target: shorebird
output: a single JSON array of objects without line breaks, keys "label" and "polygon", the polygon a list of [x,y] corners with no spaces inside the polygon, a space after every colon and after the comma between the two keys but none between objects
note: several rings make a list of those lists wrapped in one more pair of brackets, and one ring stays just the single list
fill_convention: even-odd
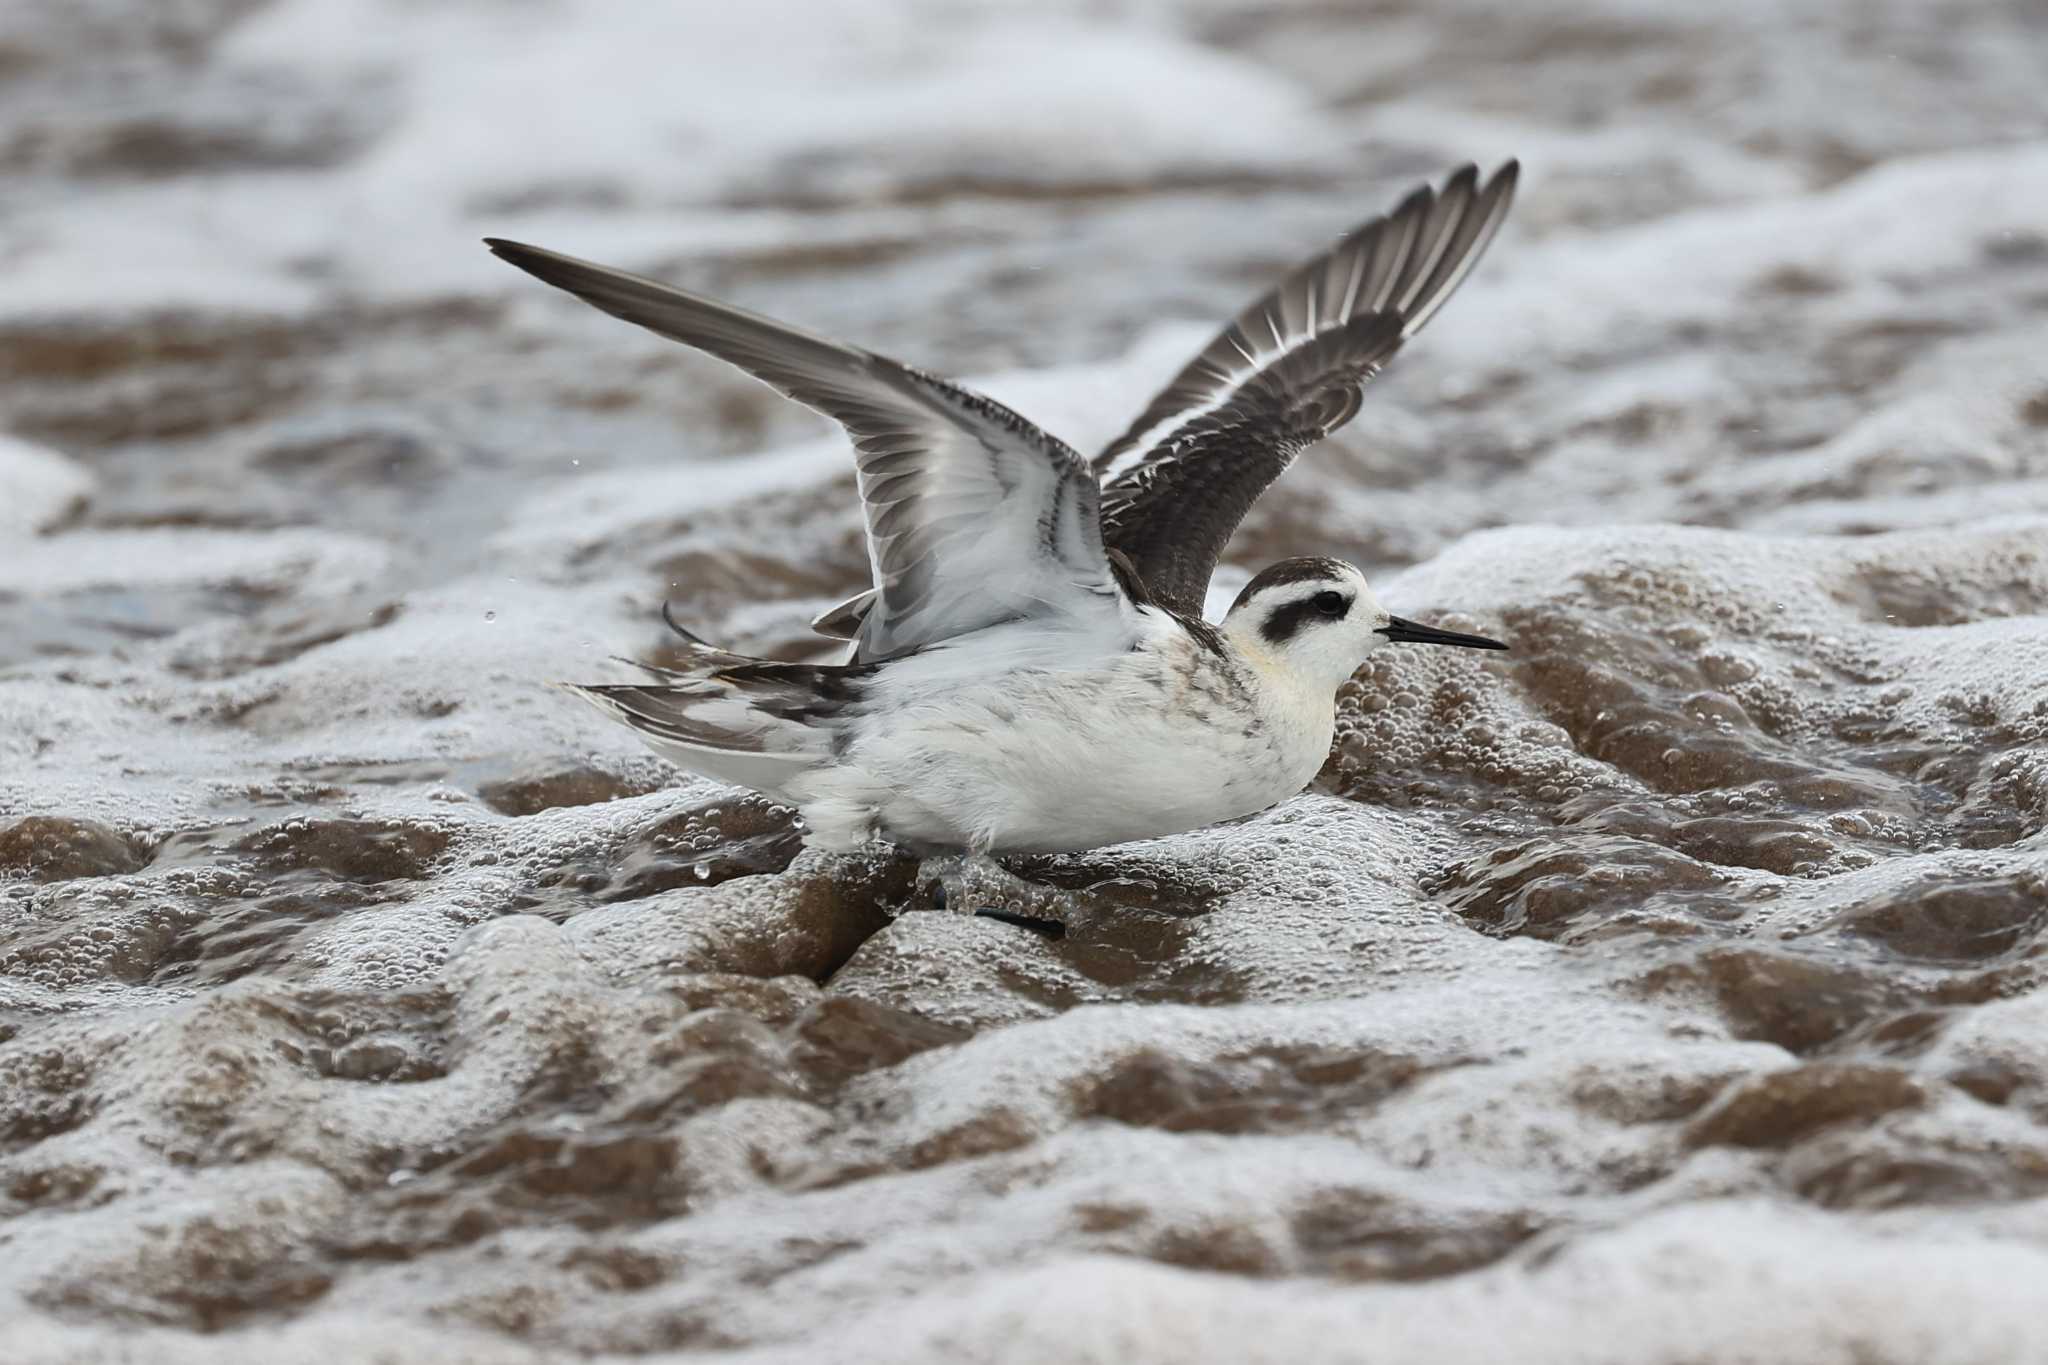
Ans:
[{"label": "shorebird", "polygon": [[1072,902],[1001,868],[996,855],[1073,851],[1176,833],[1259,812],[1301,792],[1325,762],[1333,737],[1336,692],[1373,650],[1393,641],[1503,650],[1500,642],[1391,616],[1355,566],[1330,558],[1289,558],[1255,575],[1217,626],[1202,619],[1210,576],[1242,516],[1299,454],[1355,416],[1364,384],[1439,310],[1476,264],[1509,210],[1518,170],[1511,161],[1482,181],[1469,164],[1353,230],[1238,314],[1092,462],[1005,406],[920,369],[644,278],[513,241],[485,239],[497,256],[615,316],[723,359],[842,424],[854,446],[874,586],[814,621],[820,635],[851,642],[840,664],[775,663],[716,648],[664,616],[684,641],[678,668],[645,667],[654,682],[573,688],[679,766],[797,807],[810,845],[843,852],[886,840],[922,856],[921,882],[942,905],[1052,930]]}]

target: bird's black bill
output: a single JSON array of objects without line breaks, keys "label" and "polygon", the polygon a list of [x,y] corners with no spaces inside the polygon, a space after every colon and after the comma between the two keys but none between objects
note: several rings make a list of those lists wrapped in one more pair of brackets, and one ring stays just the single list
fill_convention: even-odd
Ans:
[{"label": "bird's black bill", "polygon": [[1398,617],[1390,617],[1388,626],[1379,628],[1378,632],[1394,642],[1418,643],[1495,650],[1507,650],[1506,644],[1485,637],[1442,630]]}]

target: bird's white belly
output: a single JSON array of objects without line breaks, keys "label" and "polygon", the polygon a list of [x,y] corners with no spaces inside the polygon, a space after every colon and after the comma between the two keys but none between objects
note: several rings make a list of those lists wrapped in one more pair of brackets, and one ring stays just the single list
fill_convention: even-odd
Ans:
[{"label": "bird's white belly", "polygon": [[[855,737],[833,769],[819,774],[804,810],[820,843],[842,844],[877,835],[910,845],[1009,852],[1071,851],[1180,832],[1259,811],[1299,791],[1321,766],[1330,740],[1328,717],[1284,718],[1278,724],[1244,696],[1142,653],[1099,671],[1026,673],[954,689],[878,718]],[[859,831],[856,812],[866,812],[868,827]]]}]

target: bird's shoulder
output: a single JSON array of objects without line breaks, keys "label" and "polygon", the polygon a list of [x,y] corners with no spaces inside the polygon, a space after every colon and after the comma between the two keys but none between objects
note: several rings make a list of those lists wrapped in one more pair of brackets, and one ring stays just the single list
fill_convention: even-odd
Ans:
[{"label": "bird's shoulder", "polygon": [[1185,690],[1217,697],[1232,694],[1245,699],[1260,688],[1257,668],[1219,627],[1199,617],[1153,603],[1143,610],[1150,624],[1134,653],[1146,656],[1148,669],[1163,675],[1176,691]]}]

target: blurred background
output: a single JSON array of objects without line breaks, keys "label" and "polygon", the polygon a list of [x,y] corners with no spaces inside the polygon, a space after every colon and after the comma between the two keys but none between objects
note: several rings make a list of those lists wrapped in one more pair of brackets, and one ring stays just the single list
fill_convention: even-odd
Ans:
[{"label": "blurred background", "polygon": [[[1908,1362],[2036,1360],[2048,1259],[2048,955],[2048,28],[2037,0],[1577,0],[1540,6],[1479,0],[750,0],[4,0],[0,20],[0,1352],[11,1361],[552,1360],[573,1353],[745,1352],[748,1361],[1333,1359],[1573,1362]],[[866,583],[849,459],[837,430],[735,372],[605,317],[491,259],[478,239],[504,235],[651,274],[971,382],[1087,451],[1105,443],[1228,315],[1288,266],[1457,164],[1523,161],[1516,210],[1463,291],[1246,522],[1217,590],[1278,556],[1330,552],[1365,566],[1395,611],[1511,640],[1513,654],[1383,650],[1343,694],[1337,748],[1312,793],[1240,825],[1028,868],[1120,907],[1059,947],[958,917],[908,913],[904,865],[820,866],[783,809],[676,772],[547,682],[621,677],[614,655],[661,659],[660,604],[724,645],[798,658],[810,615]]]},{"label": "blurred background", "polygon": [[[1499,282],[1537,270],[1530,242],[1605,233],[1642,266],[1586,279],[1603,313],[1598,337],[1529,336],[1532,347],[1681,352],[1685,340],[1631,299],[1753,284],[1704,277],[1699,242],[1629,234],[1630,226],[1827,190],[1886,162],[2039,136],[2044,59],[2038,17],[2027,4],[1743,4],[1708,16],[1653,3],[1585,3],[1534,15],[1513,4],[1051,3],[637,4],[587,0],[391,3],[380,0],[16,0],[0,43],[0,408],[7,430],[77,466],[44,485],[34,522],[109,533],[0,609],[4,658],[107,646],[262,607],[273,578],[228,567],[258,540],[200,532],[303,526],[376,541],[379,583],[393,589],[475,570],[481,543],[551,478],[717,461],[823,428],[734,375],[546,295],[482,253],[479,236],[506,235],[654,273],[957,376],[1062,366],[1036,416],[1082,444],[1116,427],[1182,352],[1279,269],[1458,162],[1523,158],[1528,187],[1478,300],[1460,304],[1462,340],[1509,323]],[[1479,365],[1389,375],[1380,430],[1342,445],[1397,490],[1454,447],[1476,458],[1424,501],[1356,508],[1342,551],[1377,569],[1426,557],[1452,533],[1505,520],[1730,519],[1713,499],[1589,508],[1577,469],[1553,488],[1530,485],[1532,422],[1485,422],[1516,359],[1497,346]],[[1780,367],[1718,350],[1704,361],[1715,410],[1672,415],[1679,428],[1786,424],[1741,440],[1782,446],[1813,441],[1826,426],[1749,410]],[[861,565],[844,542],[794,591],[837,590]],[[1680,478],[1710,456],[1684,429],[1659,454],[1663,478]],[[1827,273],[1783,278],[1789,309],[1830,291]],[[597,552],[608,572],[643,554],[614,530]],[[1281,539],[1304,532],[1283,501],[1263,519]],[[1434,417],[1427,433],[1401,420],[1409,394]],[[349,558],[341,541],[314,536],[305,553]]]}]

